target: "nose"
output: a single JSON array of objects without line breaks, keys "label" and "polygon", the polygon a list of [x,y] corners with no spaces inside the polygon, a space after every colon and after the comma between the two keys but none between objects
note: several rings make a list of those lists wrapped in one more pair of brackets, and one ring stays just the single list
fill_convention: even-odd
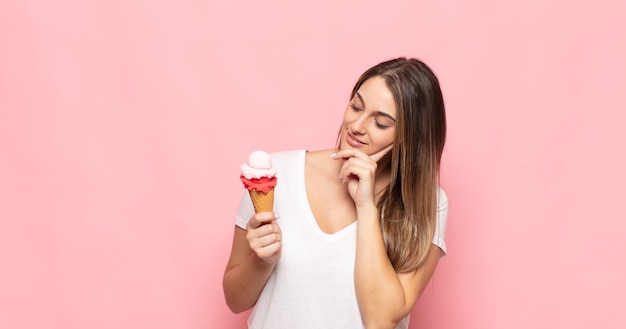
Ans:
[{"label": "nose", "polygon": [[361,135],[365,134],[366,132],[366,118],[364,115],[360,115],[351,125],[351,130],[353,133],[357,133]]}]

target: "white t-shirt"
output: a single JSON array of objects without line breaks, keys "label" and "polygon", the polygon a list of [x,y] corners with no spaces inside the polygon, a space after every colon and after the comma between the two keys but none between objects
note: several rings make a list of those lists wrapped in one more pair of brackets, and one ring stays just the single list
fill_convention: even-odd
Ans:
[{"label": "white t-shirt", "polygon": [[[281,215],[277,221],[281,228],[283,242],[282,255],[264,288],[248,320],[249,329],[316,329],[325,328],[364,329],[354,287],[354,267],[356,251],[356,222],[333,234],[324,233],[317,224],[308,203],[304,184],[305,150],[296,150],[275,153],[271,154],[273,163],[277,170],[277,185],[275,189],[274,213]],[[447,197],[444,191],[440,188],[437,222],[433,243],[446,252],[444,238],[447,219]],[[236,225],[244,229],[248,220],[255,213],[247,191],[243,195],[236,218]],[[409,315],[398,324],[397,329],[407,329],[409,320]]]}]

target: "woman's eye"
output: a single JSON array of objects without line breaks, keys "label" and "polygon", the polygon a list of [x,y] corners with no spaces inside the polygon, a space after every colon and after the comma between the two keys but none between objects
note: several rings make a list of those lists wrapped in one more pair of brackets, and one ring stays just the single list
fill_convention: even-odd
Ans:
[{"label": "woman's eye", "polygon": [[350,107],[356,112],[358,112],[362,110],[354,104],[350,104]]},{"label": "woman's eye", "polygon": [[389,126],[381,124],[378,120],[375,120],[375,123],[378,128],[385,129],[389,128]]}]

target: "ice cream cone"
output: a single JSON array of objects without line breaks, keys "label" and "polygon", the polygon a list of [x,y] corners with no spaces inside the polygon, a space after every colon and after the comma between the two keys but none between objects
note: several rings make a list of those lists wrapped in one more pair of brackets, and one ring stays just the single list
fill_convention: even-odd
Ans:
[{"label": "ice cream cone", "polygon": [[258,150],[251,153],[248,157],[248,161],[240,166],[241,170],[240,179],[244,186],[248,190],[256,213],[263,212],[273,212],[274,196],[274,189],[277,183],[276,170],[272,165],[271,156],[266,152]]},{"label": "ice cream cone", "polygon": [[274,194],[274,189],[272,188],[266,193],[252,189],[249,190],[249,194],[250,196],[256,213],[263,212],[273,212]]}]

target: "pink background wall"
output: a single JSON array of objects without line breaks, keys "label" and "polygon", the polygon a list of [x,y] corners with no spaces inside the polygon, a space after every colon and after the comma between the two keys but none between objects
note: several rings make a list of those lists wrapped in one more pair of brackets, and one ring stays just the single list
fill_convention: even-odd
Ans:
[{"label": "pink background wall", "polygon": [[5,0],[0,3],[0,328],[243,328],[247,314],[231,315],[222,299],[221,278],[230,245],[234,214],[241,192],[237,168],[251,150],[331,147],[347,97],[355,77],[371,64],[400,55],[420,57],[430,64],[440,76],[448,108],[449,136],[441,177],[451,200],[448,236],[449,252],[414,312],[412,328],[624,328],[626,210],[625,206],[626,123],[626,6],[623,1],[355,1],[101,1],[51,1]]}]

